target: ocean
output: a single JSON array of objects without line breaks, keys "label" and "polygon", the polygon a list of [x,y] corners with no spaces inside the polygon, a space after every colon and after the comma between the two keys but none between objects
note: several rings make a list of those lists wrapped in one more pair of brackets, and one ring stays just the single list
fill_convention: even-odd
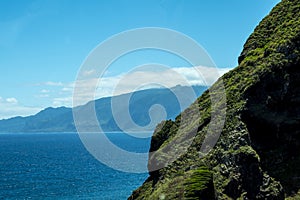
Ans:
[{"label": "ocean", "polygon": [[[35,133],[13,134],[0,134],[0,199],[100,199],[123,200],[130,196],[133,190],[137,188],[144,182],[148,175],[147,173],[138,174],[121,172],[113,169],[103,164],[94,158],[84,147],[76,133]],[[113,143],[124,149],[141,152],[148,152],[151,138],[142,139],[130,137],[122,133],[107,133],[107,135]]]}]

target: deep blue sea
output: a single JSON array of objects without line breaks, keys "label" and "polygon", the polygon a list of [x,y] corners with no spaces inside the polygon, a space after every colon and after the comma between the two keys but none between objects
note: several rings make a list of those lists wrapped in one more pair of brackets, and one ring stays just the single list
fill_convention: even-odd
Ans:
[{"label": "deep blue sea", "polygon": [[[27,134],[0,134],[0,199],[109,199],[116,200],[127,199],[131,192],[142,184],[149,174],[141,174],[127,173],[114,170],[101,163],[92,156],[84,147],[76,133],[35,133]],[[123,148],[140,152],[148,152],[150,144],[150,138],[142,139],[127,136],[121,133],[108,133],[109,138],[116,144]]]}]

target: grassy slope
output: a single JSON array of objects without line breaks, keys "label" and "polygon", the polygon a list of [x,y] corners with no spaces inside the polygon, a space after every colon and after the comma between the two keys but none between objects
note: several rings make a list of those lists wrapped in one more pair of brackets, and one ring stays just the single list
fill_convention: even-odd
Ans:
[{"label": "grassy slope", "polygon": [[[270,77],[284,77],[290,69],[296,70],[299,65],[300,51],[299,53],[300,39],[300,0],[282,0],[272,11],[257,27],[246,43],[239,59],[239,66],[225,75],[210,88],[210,93],[206,92],[189,108],[183,113],[189,116],[191,122],[185,125],[184,131],[177,131],[180,123],[180,116],[173,122],[168,122],[166,126],[155,132],[152,141],[152,150],[161,149],[176,137],[193,129],[193,123],[200,126],[189,150],[169,166],[158,171],[150,173],[148,180],[138,189],[134,192],[130,199],[217,199],[242,199],[246,197],[250,199],[283,199],[284,195],[293,197],[294,193],[286,193],[285,186],[281,184],[265,170],[260,156],[253,145],[247,126],[243,119],[243,113],[248,109],[247,104],[251,94],[265,81],[269,81]],[[223,80],[226,90],[226,98],[220,99],[218,106],[222,109],[222,105],[226,102],[226,122],[220,138],[215,148],[205,157],[201,159],[199,155],[200,147],[206,133],[211,110],[210,95],[218,92],[222,84]],[[150,162],[163,162],[164,155],[157,158],[150,157]],[[203,180],[194,183],[195,175],[199,180],[199,174],[203,173]],[[200,107],[201,119],[195,114]]]}]

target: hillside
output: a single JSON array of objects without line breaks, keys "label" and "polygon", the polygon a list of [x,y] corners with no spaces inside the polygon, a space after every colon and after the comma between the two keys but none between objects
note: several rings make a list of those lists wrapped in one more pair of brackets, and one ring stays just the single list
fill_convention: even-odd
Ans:
[{"label": "hillside", "polygon": [[[188,139],[191,132],[196,131],[196,134],[186,152],[168,166],[159,170],[151,171],[149,177],[142,186],[132,193],[129,199],[256,199],[300,199],[300,0],[282,0],[260,23],[245,43],[244,48],[238,59],[240,65],[222,77],[207,91],[173,121],[167,121],[158,126],[152,138],[150,151],[158,150],[149,156],[149,167],[161,166],[173,155],[168,154],[166,147],[173,150],[179,149],[182,145],[175,142],[172,147],[168,146],[177,138],[186,136]],[[207,135],[214,139],[214,132],[207,131],[216,124],[210,124],[211,114],[218,115],[226,110],[226,120],[219,139],[213,149],[205,156],[205,151],[200,147]],[[226,98],[221,98],[217,105],[210,103],[210,95],[215,95],[221,92],[223,82],[226,90]],[[184,123],[183,131],[178,129],[181,123],[181,116],[186,116],[191,120]],[[216,107],[219,112],[211,113],[212,106]],[[200,109],[201,117],[197,116]]]},{"label": "hillside", "polygon": [[[126,108],[127,110],[128,108],[134,122],[141,126],[144,126],[150,123],[150,120],[148,112],[152,105],[159,104],[165,108],[168,119],[174,119],[184,108],[180,108],[179,104],[171,90],[172,90],[179,94],[184,94],[190,87],[178,86],[170,89],[150,89],[138,91],[131,93],[113,97],[115,101],[120,102],[120,106],[115,107],[117,113],[120,117]],[[4,133],[11,132],[77,132],[74,124],[72,108],[60,107],[58,108],[47,108],[43,110],[35,115],[26,117],[17,117],[0,121],[0,132]],[[116,123],[112,114],[111,103],[112,97],[107,97],[105,98],[98,99],[94,102],[90,102],[85,105],[76,107],[75,109],[84,110],[88,108],[90,104],[95,103],[95,108],[98,119],[101,126],[104,131],[120,131],[120,129]],[[196,96],[198,96],[207,88],[203,86],[193,86],[194,91]],[[124,103],[128,96],[131,96],[129,106]],[[191,103],[196,99],[186,99],[187,103]],[[129,130],[131,128],[126,126],[126,117],[122,121]],[[148,131],[153,131],[153,129]]]}]

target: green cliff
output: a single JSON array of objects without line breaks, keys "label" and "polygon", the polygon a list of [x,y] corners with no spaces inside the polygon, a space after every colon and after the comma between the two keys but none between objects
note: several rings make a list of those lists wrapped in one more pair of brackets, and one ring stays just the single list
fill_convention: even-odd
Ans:
[{"label": "green cliff", "polygon": [[[158,126],[152,138],[150,151],[157,150],[157,154],[149,155],[149,165],[161,165],[167,157],[172,155],[164,154],[166,146],[174,140],[181,134],[186,134],[193,130],[197,132],[186,152],[165,168],[150,172],[150,176],[140,188],[133,192],[129,199],[270,199],[300,199],[300,46],[300,0],[283,0],[259,24],[246,42],[239,58],[239,66],[225,75],[220,79],[193,104],[173,121],[166,121]],[[217,95],[223,83],[226,91],[226,98],[220,98],[216,108],[221,111],[226,111],[226,120],[219,139],[213,149],[205,157],[201,156],[201,145],[207,133],[212,110],[211,95]],[[189,123],[185,122],[183,131],[177,130],[183,115],[188,116]],[[200,109],[201,117],[197,116]],[[198,124],[195,130],[193,124]],[[175,145],[174,149],[181,148]]]}]

